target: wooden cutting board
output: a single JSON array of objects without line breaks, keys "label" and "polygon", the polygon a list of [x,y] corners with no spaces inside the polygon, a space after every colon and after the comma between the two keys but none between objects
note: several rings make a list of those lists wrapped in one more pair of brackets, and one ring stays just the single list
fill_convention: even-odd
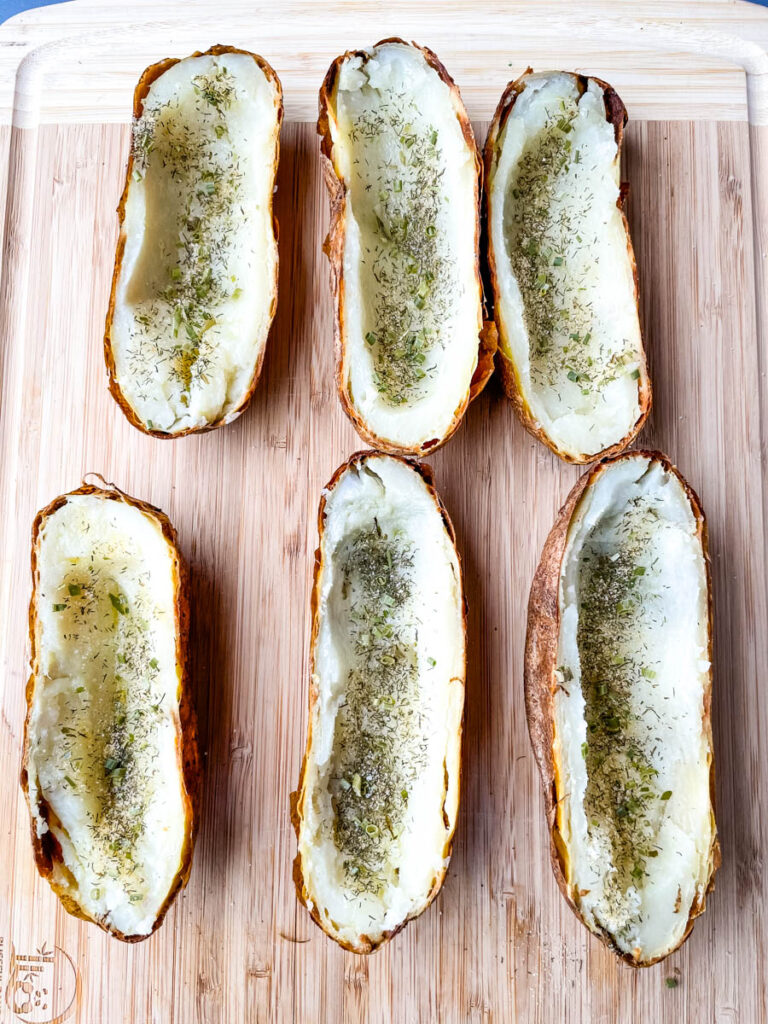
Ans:
[{"label": "wooden cutting board", "polygon": [[[425,3],[236,4],[78,1],[21,15],[0,28],[1,431],[0,630],[0,1019],[117,1024],[265,1021],[497,1022],[761,1022],[766,1020],[768,792],[767,484],[768,14],[756,7],[724,3]],[[434,47],[461,88],[480,141],[505,82],[529,65],[594,72],[617,86],[630,111],[625,173],[631,184],[630,217],[641,276],[642,312],[655,390],[655,410],[639,441],[667,451],[701,495],[710,523],[716,606],[715,733],[723,864],[710,905],[687,944],[664,964],[639,973],[621,965],[579,925],[560,897],[550,870],[537,774],[529,746],[522,696],[522,656],[528,588],[543,540],[579,470],[565,466],[524,432],[495,382],[470,409],[459,434],[431,460],[441,495],[453,516],[466,569],[470,649],[462,805],[451,871],[437,904],[370,959],[342,952],[313,925],[294,897],[289,793],[296,785],[306,726],[308,601],[319,492],[339,463],[361,445],[334,395],[329,273],[320,249],[328,218],[313,120],[321,76],[337,53],[395,33]],[[157,935],[128,947],[67,915],[34,869],[18,777],[26,676],[29,531],[35,511],[91,470],[164,509],[176,525],[192,571],[194,681],[206,768],[202,824],[191,880]],[[276,204],[280,227],[280,300],[260,385],[249,411],[231,427],[174,442],[149,439],[130,427],[107,392],[101,349],[133,86],[145,64],[217,42],[239,45],[264,54],[284,81],[286,110]]]}]

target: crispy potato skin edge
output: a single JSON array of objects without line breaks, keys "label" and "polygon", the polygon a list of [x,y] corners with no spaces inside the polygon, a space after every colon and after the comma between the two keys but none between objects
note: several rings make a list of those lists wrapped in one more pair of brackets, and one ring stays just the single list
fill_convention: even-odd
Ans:
[{"label": "crispy potato skin edge", "polygon": [[[574,456],[559,449],[533,416],[527,403],[514,363],[505,355],[500,342],[496,350],[496,362],[503,388],[523,426],[534,436],[565,461],[577,464],[588,464],[621,452],[629,446],[641,430],[650,412],[652,403],[652,390],[647,368],[646,354],[641,330],[641,356],[639,398],[640,413],[633,427],[622,440],[598,453]],[[490,229],[492,209],[491,188],[497,144],[501,133],[518,97],[525,90],[527,77],[534,72],[530,66],[522,76],[508,84],[502,95],[489,128],[483,154],[485,182],[484,197],[484,219],[487,226],[487,264],[497,331],[500,341],[506,338],[500,310],[500,295],[495,254]],[[608,122],[613,124],[617,146],[617,158],[620,159],[625,129],[628,118],[626,110],[619,96],[611,86],[601,79],[592,76],[591,80],[602,88]],[[625,210],[629,186],[622,182],[617,203],[624,226],[628,254],[633,276],[635,305],[640,317],[638,271]],[[584,89],[589,79],[585,76],[567,73],[581,82]]]},{"label": "crispy potato skin edge", "polygon": [[712,681],[713,603],[707,525],[698,497],[666,455],[657,451],[635,450],[605,460],[589,469],[576,483],[559,513],[546,541],[531,587],[528,610],[524,679],[526,714],[532,747],[541,775],[553,873],[564,898],[581,922],[588,928],[566,883],[566,850],[558,829],[557,814],[558,801],[553,750],[554,728],[553,698],[560,622],[559,593],[560,574],[570,527],[584,493],[611,463],[636,457],[646,457],[659,463],[679,480],[689,500],[696,523],[705,563],[708,595],[709,658],[710,666],[703,702],[703,728],[712,756],[710,764],[710,797],[713,831],[708,882],[704,892],[692,905],[686,929],[679,943],[664,955],[648,961],[640,961],[620,950],[606,931],[594,932],[621,960],[635,967],[647,967],[661,961],[681,946],[691,932],[695,918],[704,911],[707,894],[714,889],[714,874],[722,861],[715,823],[715,774],[711,717]]},{"label": "crispy potato skin edge", "polygon": [[[436,450],[448,441],[459,427],[468,406],[484,388],[493,372],[497,341],[496,324],[485,319],[479,335],[478,362],[466,396],[455,412],[452,421],[442,437],[428,440],[414,447],[407,447],[375,434],[353,404],[346,383],[346,330],[344,310],[345,292],[343,265],[346,228],[345,221],[346,184],[338,173],[333,160],[333,145],[330,123],[335,107],[335,96],[338,76],[342,65],[347,59],[357,55],[367,60],[369,54],[366,50],[347,51],[335,59],[328,70],[319,93],[318,129],[324,177],[330,200],[330,227],[323,248],[329,259],[334,310],[335,375],[338,394],[345,413],[362,439],[376,449],[386,454],[421,456]],[[473,154],[476,166],[475,203],[478,209],[475,234],[476,276],[479,300],[482,308],[483,293],[480,269],[480,195],[482,184],[482,165],[471,125],[457,86],[435,54],[427,48],[411,43],[424,57],[427,63],[448,86],[467,147]],[[390,37],[377,42],[374,47],[390,44],[410,45],[398,37]]]},{"label": "crispy potato skin edge", "polygon": [[[117,379],[111,334],[116,302],[116,294],[126,241],[124,228],[125,210],[133,177],[133,153],[130,149],[123,191],[117,208],[119,232],[103,344],[109,390],[130,423],[144,434],[161,439],[173,439],[196,433],[203,433],[233,422],[248,406],[256,389],[260,377],[267,345],[269,331],[277,309],[279,266],[279,252],[276,256],[268,330],[246,394],[238,407],[225,415],[206,424],[171,433],[150,429],[138,416],[126,398]],[[183,60],[203,56],[218,56],[229,52],[251,56],[275,88],[277,103],[277,130],[272,171],[272,188],[270,192],[270,209],[275,242],[278,238],[279,228],[273,206],[273,196],[279,160],[280,132],[284,112],[282,86],[273,68],[259,55],[232,46],[214,45],[206,51],[197,51],[184,58],[167,58],[148,67],[142,74],[134,90],[133,113],[134,123],[142,114],[144,101],[152,84],[171,67]]]},{"label": "crispy potato skin edge", "polygon": [[[324,492],[318,508],[318,546],[316,550],[311,598],[311,623],[307,742],[301,765],[298,787],[290,796],[291,821],[298,841],[304,818],[304,801],[306,797],[306,770],[312,746],[313,709],[317,699],[317,692],[313,682],[316,643],[319,630],[319,607],[322,566],[322,547],[325,525],[326,496]],[[448,863],[435,878],[422,908],[405,918],[397,927],[383,934],[376,942],[366,935],[361,935],[357,944],[346,943],[324,925],[305,882],[301,854],[297,851],[293,866],[293,877],[298,899],[309,911],[311,917],[320,929],[347,951],[359,954],[369,954],[380,948],[407,925],[409,921],[419,917],[429,906],[440,892],[448,870]],[[447,511],[435,489],[431,467],[403,457],[391,456],[406,464],[421,476],[439,513],[458,560],[464,647],[462,690],[466,692],[466,658],[467,608],[461,560],[456,544],[454,528]],[[368,450],[355,453],[337,469],[324,490],[330,493],[346,470],[382,453]],[[457,784],[457,808],[456,819],[443,851],[443,857],[447,862],[450,858],[460,803],[461,779],[461,759]],[[457,741],[461,750],[465,710],[464,702]]]},{"label": "crispy potato skin edge", "polygon": [[[47,880],[67,911],[74,916],[96,924],[109,934],[125,942],[138,942],[147,939],[161,924],[179,889],[186,885],[191,869],[194,846],[199,824],[202,774],[196,714],[192,703],[189,664],[189,630],[188,571],[178,547],[176,533],[168,517],[158,508],[127,495],[117,489],[105,489],[86,484],[57,498],[36,514],[32,530],[31,563],[33,588],[29,611],[30,673],[25,692],[27,709],[25,719],[20,783],[29,809],[33,854],[39,874]],[[50,806],[44,801],[34,810],[30,802],[28,781],[29,729],[36,678],[39,670],[37,640],[38,541],[41,529],[45,521],[74,495],[94,495],[105,500],[123,502],[141,511],[159,525],[173,557],[177,669],[179,673],[177,735],[177,764],[182,781],[185,812],[185,835],[178,871],[150,932],[146,935],[126,935],[91,916],[74,900],[52,881],[53,861],[62,860],[60,847],[51,832],[45,833],[46,840],[37,835],[33,810],[47,820]]]}]

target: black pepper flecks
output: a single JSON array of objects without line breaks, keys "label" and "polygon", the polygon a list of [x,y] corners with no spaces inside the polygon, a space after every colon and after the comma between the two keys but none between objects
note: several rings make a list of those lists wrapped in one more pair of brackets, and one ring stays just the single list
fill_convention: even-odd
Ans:
[{"label": "black pepper flecks", "polygon": [[[365,298],[364,337],[372,352],[375,385],[384,400],[395,406],[419,399],[424,392],[425,382],[434,375],[460,291],[456,265],[446,241],[444,224],[447,199],[443,180],[448,166],[437,129],[422,118],[414,99],[405,93],[378,100],[374,109],[367,109],[353,120],[348,135],[354,149],[352,195],[359,198],[353,208],[362,228],[361,273]],[[389,146],[394,156],[384,164],[379,153]]]},{"label": "black pepper flecks", "polygon": [[[608,544],[598,530],[586,539],[579,561],[578,590],[579,612],[577,636],[588,739],[583,749],[588,775],[584,804],[589,835],[607,836],[616,870],[607,877],[605,894],[610,905],[621,906],[629,886],[641,886],[649,860],[658,856],[655,843],[670,793],[660,791],[656,754],[661,742],[658,719],[650,705],[657,685],[658,655],[643,648],[640,639],[649,630],[659,630],[663,625],[657,590],[661,585],[657,572],[659,531],[664,528],[656,498],[648,494],[635,497],[612,526],[616,541]],[[561,669],[562,685],[567,691],[572,684],[570,674]]]},{"label": "black pepper flecks", "polygon": [[152,283],[149,294],[137,305],[128,351],[129,370],[142,400],[151,399],[160,366],[171,379],[174,397],[183,406],[188,406],[192,388],[209,384],[209,374],[218,357],[217,312],[226,299],[237,299],[242,291],[233,269],[239,227],[246,215],[242,202],[243,173],[237,149],[229,137],[227,112],[238,97],[235,80],[223,64],[193,78],[194,100],[191,110],[175,99],[153,104],[148,96],[142,116],[133,124],[132,147],[134,175],[138,180],[146,178],[148,190],[155,175],[162,184],[163,216],[173,215],[172,251],[166,252],[160,280]]},{"label": "black pepper flecks", "polygon": [[411,787],[427,765],[429,708],[428,696],[420,685],[417,646],[419,623],[414,591],[412,543],[392,529],[388,533],[376,522],[352,535],[338,552],[341,605],[345,621],[338,626],[348,631],[353,663],[346,679],[345,694],[336,718],[330,787],[334,810],[333,837],[342,855],[347,884],[353,891],[378,893],[397,878],[397,869],[390,856],[392,845],[403,832]]},{"label": "black pepper flecks", "polygon": [[605,325],[596,325],[590,296],[589,267],[604,258],[602,240],[594,231],[588,234],[588,219],[595,202],[593,182],[598,171],[588,148],[580,147],[572,140],[579,113],[577,99],[570,97],[553,104],[542,127],[527,140],[505,196],[504,228],[511,265],[522,295],[526,328],[528,333],[531,377],[533,384],[547,388],[578,385],[584,395],[596,393],[625,373],[631,373],[637,357],[628,339],[614,339],[612,344],[596,343],[595,332]]},{"label": "black pepper flecks", "polygon": [[90,896],[98,901],[105,880],[118,881],[132,902],[140,902],[146,888],[141,866],[133,858],[135,847],[145,833],[147,813],[158,784],[158,729],[164,717],[155,631],[164,614],[153,598],[149,571],[135,575],[131,601],[118,585],[123,574],[133,570],[129,553],[107,542],[95,545],[89,557],[72,558],[55,594],[47,593],[39,599],[52,602],[59,639],[82,664],[81,674],[72,676],[73,687],[60,695],[50,759],[44,773],[44,785],[64,785],[81,798],[91,842],[89,866],[97,882]]}]

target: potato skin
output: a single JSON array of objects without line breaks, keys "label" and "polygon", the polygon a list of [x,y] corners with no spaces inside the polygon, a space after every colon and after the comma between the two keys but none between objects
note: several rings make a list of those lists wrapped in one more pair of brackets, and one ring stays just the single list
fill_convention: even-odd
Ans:
[{"label": "potato skin", "polygon": [[[311,619],[307,741],[302,761],[297,790],[290,794],[290,809],[291,821],[298,840],[304,816],[303,805],[306,795],[305,785],[307,764],[312,747],[313,708],[318,698],[317,690],[312,681],[314,673],[316,644],[319,630],[319,605],[322,564],[322,543],[325,527],[326,494],[332,490],[344,472],[352,466],[382,452],[362,450],[355,453],[337,469],[323,491],[318,510],[318,545],[315,554],[311,600]],[[309,907],[310,895],[305,884],[301,854],[297,851],[293,866],[293,878],[299,902],[307,908],[315,924],[345,950],[359,954],[370,954],[386,943],[412,920],[421,915],[439,894],[448,871],[448,863],[435,877],[424,904],[417,912],[407,917],[395,928],[383,934],[381,938],[375,941],[366,935],[360,936],[357,946],[342,941],[327,929],[315,906]],[[432,467],[408,458],[393,456],[420,474],[439,512],[446,530],[456,552],[459,567],[462,598],[462,626],[465,652],[462,679],[463,687],[466,680],[467,603],[464,589],[463,572],[452,522],[434,486]],[[454,832],[444,846],[443,857],[447,862],[451,855]],[[457,780],[457,807],[461,802],[461,763]],[[457,740],[461,745],[465,712],[464,708]]]},{"label": "potato skin", "polygon": [[[586,490],[611,463],[638,457],[645,457],[659,463],[679,480],[689,500],[696,522],[705,563],[708,597],[708,655],[710,666],[703,702],[703,728],[711,751],[713,747],[711,715],[712,683],[713,603],[707,525],[698,497],[666,455],[658,451],[635,450],[601,460],[586,472],[576,483],[559,513],[545,543],[531,587],[528,610],[524,674],[525,705],[531,743],[541,776],[548,833],[550,837],[550,859],[556,881],[566,901],[581,922],[588,927],[570,893],[566,878],[567,852],[557,825],[557,781],[553,754],[555,677],[560,626],[559,590],[561,568],[571,523]],[[621,951],[606,931],[595,933],[619,958],[634,967],[647,967],[661,961],[681,946],[692,930],[694,921],[705,909],[706,895],[714,889],[714,874],[721,862],[720,845],[715,831],[710,856],[710,874],[705,892],[693,902],[686,929],[677,946],[664,955],[648,961],[638,961],[631,955]],[[715,811],[715,771],[713,754],[709,777],[711,810]]]},{"label": "potato skin", "polygon": [[[150,428],[140,420],[125,396],[116,377],[116,368],[111,336],[116,300],[116,291],[124,253],[126,238],[124,228],[125,210],[133,177],[133,152],[131,147],[127,164],[124,188],[117,208],[119,233],[103,342],[104,356],[107,370],[109,391],[130,423],[144,434],[161,439],[173,439],[196,433],[207,432],[233,421],[248,407],[258,384],[266,350],[265,344],[255,366],[249,389],[238,407],[225,416],[207,424],[171,433]],[[279,103],[277,115],[278,126],[273,163],[273,183],[276,179],[279,160],[280,128],[284,114],[282,85],[274,70],[264,58],[249,51],[225,45],[217,44],[204,51],[196,51],[185,58],[166,58],[146,68],[135,87],[133,105],[133,121],[137,120],[143,114],[143,102],[152,84],[167,70],[182,60],[202,56],[216,56],[229,53],[244,54],[252,58],[276,88]],[[270,324],[274,318],[277,306],[279,267],[279,254],[276,254],[273,285],[273,300],[270,312]],[[274,212],[272,194],[270,194],[271,215],[274,237],[278,238],[279,226]]]},{"label": "potato skin", "polygon": [[[319,93],[317,130],[321,140],[320,146],[324,177],[330,200],[330,228],[322,248],[329,259],[334,310],[335,377],[337,389],[343,410],[362,439],[377,450],[388,454],[422,456],[439,448],[448,441],[459,427],[468,406],[483,390],[494,370],[494,357],[497,347],[496,326],[493,321],[485,321],[479,336],[478,361],[466,398],[457,409],[450,425],[443,437],[430,440],[414,448],[406,447],[374,434],[352,403],[345,382],[344,370],[346,359],[344,300],[345,288],[343,265],[346,228],[344,211],[347,187],[334,166],[329,111],[335,104],[334,94],[342,63],[354,56],[368,58],[367,50],[347,51],[335,59],[327,72]],[[466,144],[474,155],[477,174],[475,201],[479,211],[482,182],[482,166],[472,127],[462,101],[458,88],[438,58],[432,51],[413,42],[412,46],[423,54],[426,61],[446,84],[457,101],[459,121]],[[477,286],[482,301],[483,295],[480,268],[480,220],[477,216],[475,240]],[[375,47],[387,44],[410,45],[400,37],[389,37],[376,42]]]},{"label": "potato skin", "polygon": [[[629,446],[641,430],[651,410],[652,392],[641,331],[641,384],[639,397],[640,413],[633,427],[622,440],[598,453],[575,456],[560,450],[534,418],[527,403],[514,365],[505,355],[499,342],[496,352],[496,364],[505,393],[510,400],[521,423],[529,432],[565,461],[577,464],[588,464],[621,452]],[[529,66],[518,79],[509,82],[501,97],[488,131],[483,154],[485,185],[483,203],[484,220],[487,227],[487,266],[493,304],[494,318],[500,342],[505,336],[500,311],[498,277],[495,254],[490,232],[491,214],[491,174],[497,143],[518,96],[525,90],[527,77],[534,72]],[[600,78],[591,75],[591,80],[602,88],[607,120],[614,128],[618,154],[620,158],[628,115],[623,103],[613,88]],[[628,255],[633,274],[635,305],[639,313],[639,282],[637,265],[631,240],[625,206],[629,190],[628,184],[622,183],[617,204],[624,226]],[[576,79],[586,88],[589,78],[573,73],[572,77]]]},{"label": "potato skin", "polygon": [[[198,739],[197,719],[192,700],[189,666],[189,630],[188,571],[177,544],[176,532],[167,516],[158,508],[126,494],[110,485],[109,490],[84,483],[80,488],[59,496],[37,513],[32,527],[31,546],[32,595],[29,608],[30,674],[25,691],[27,709],[25,718],[20,782],[30,813],[31,836],[35,863],[39,874],[47,880],[67,911],[74,916],[96,924],[115,938],[131,943],[146,940],[160,926],[177,893],[188,881],[199,822],[202,776]],[[60,845],[51,832],[38,836],[28,787],[29,728],[39,656],[37,648],[37,591],[39,576],[37,561],[38,537],[45,521],[74,495],[93,495],[106,500],[121,501],[139,510],[157,522],[174,556],[175,625],[176,629],[176,660],[181,669],[179,688],[179,716],[176,724],[178,769],[183,782],[185,813],[185,839],[178,872],[150,932],[146,935],[125,935],[91,916],[52,880],[53,863],[62,860]],[[36,808],[40,816],[48,821],[49,805],[44,801]]]}]

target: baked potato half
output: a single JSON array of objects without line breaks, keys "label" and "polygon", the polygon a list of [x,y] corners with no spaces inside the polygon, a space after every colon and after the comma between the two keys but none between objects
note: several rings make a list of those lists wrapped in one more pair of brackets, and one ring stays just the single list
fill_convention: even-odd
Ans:
[{"label": "baked potato half", "polygon": [[297,792],[292,795],[292,817],[299,845],[293,871],[298,895],[317,924],[345,949],[369,954],[426,909],[439,891],[446,874],[458,810],[465,673],[465,609],[461,570],[451,523],[433,487],[428,468],[374,451],[353,455],[335,474],[321,497],[313,593],[308,738]]},{"label": "baked potato half", "polygon": [[363,439],[385,452],[421,455],[443,444],[456,430],[470,400],[482,389],[492,371],[495,330],[484,331],[479,259],[479,194],[481,167],[472,130],[457,87],[435,55],[427,49],[390,38],[367,50],[347,52],[333,61],[320,91],[318,128],[331,206],[331,225],[325,248],[330,260],[335,310],[337,384],[342,406]]},{"label": "baked potato half", "polygon": [[698,499],[667,457],[658,452],[632,451],[593,466],[574,487],[546,542],[530,595],[525,663],[526,710],[532,743],[542,776],[554,874],[566,899],[583,923],[629,964],[647,967],[681,946],[704,907],[720,858],[714,812],[714,769],[711,721],[712,608],[706,524]]},{"label": "baked potato half", "polygon": [[123,194],[118,209],[120,229],[104,341],[110,391],[134,427],[157,437],[176,437],[230,423],[245,409],[256,387],[277,302],[278,267],[277,234],[272,201],[278,162],[280,126],[283,112],[281,85],[274,71],[260,56],[230,47],[218,46],[181,60],[167,59],[151,66],[141,76],[134,94],[132,141]]},{"label": "baked potato half", "polygon": [[31,833],[36,866],[70,913],[98,925],[114,936],[129,942],[144,939],[159,926],[177,891],[188,880],[197,825],[200,770],[195,716],[190,701],[187,656],[188,614],[185,571],[172,525],[162,511],[115,490],[87,485],[59,497],[37,514],[32,531],[32,597],[30,607],[31,673],[26,692],[27,707],[21,779],[31,817]]},{"label": "baked potato half", "polygon": [[489,130],[484,153],[488,259],[499,345],[497,360],[504,386],[524,426],[565,461],[586,463],[624,449],[639,432],[650,410],[651,391],[639,321],[637,271],[624,208],[626,187],[620,184],[620,158],[627,113],[616,92],[602,80],[565,72],[532,73],[530,69],[505,89]]}]

